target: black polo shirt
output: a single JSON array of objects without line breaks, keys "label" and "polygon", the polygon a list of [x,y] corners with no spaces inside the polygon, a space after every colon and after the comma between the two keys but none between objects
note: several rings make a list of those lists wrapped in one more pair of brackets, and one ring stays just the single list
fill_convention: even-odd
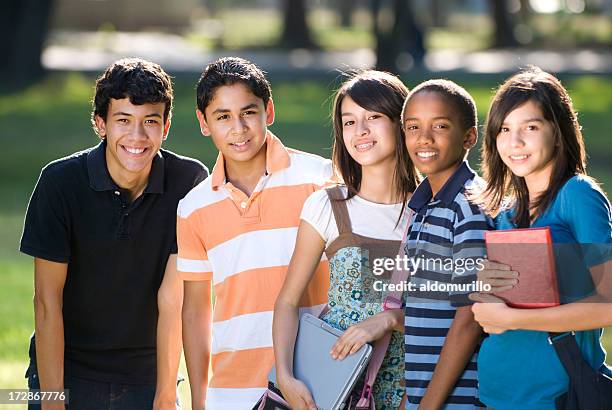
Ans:
[{"label": "black polo shirt", "polygon": [[[115,184],[108,172],[105,159],[106,142],[102,141],[98,146],[52,162],[43,169],[28,206],[20,250],[32,256],[69,265],[63,296],[63,309],[65,344],[65,374],[94,380],[140,384],[156,383],[156,360],[157,296],[169,255],[177,252],[176,235],[176,210],[179,200],[207,176],[207,168],[198,161],[163,150],[154,158],[148,184],[143,194],[130,204],[128,195]],[[34,336],[30,348],[30,357],[35,360]]]}]

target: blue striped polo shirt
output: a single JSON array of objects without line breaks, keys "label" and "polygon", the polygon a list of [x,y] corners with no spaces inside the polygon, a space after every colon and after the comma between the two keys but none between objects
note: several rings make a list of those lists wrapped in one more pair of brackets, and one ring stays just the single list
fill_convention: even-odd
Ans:
[{"label": "blue striped polo shirt", "polygon": [[[406,409],[417,409],[431,379],[457,307],[469,305],[468,294],[477,290],[476,276],[478,267],[485,255],[484,233],[493,223],[469,198],[470,194],[483,189],[485,183],[464,161],[434,197],[428,179],[424,180],[415,191],[408,205],[414,211],[407,236],[405,250],[410,262],[411,275],[410,279],[411,289],[406,296],[405,319],[405,372],[407,399]],[[460,410],[484,407],[478,399],[476,359],[475,353],[447,399],[444,409]]]}]

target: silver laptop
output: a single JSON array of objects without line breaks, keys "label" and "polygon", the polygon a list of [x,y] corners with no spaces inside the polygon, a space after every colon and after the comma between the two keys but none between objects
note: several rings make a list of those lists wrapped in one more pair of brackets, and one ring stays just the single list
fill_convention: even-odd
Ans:
[{"label": "silver laptop", "polygon": [[[359,377],[365,370],[372,353],[372,346],[368,344],[364,345],[358,352],[348,356],[343,360],[334,360],[330,354],[331,349],[342,332],[332,327],[320,319],[307,313],[301,316],[294,352],[294,377],[305,383],[311,393],[318,408],[322,410],[339,410],[344,408],[347,400]],[[275,368],[272,368],[268,379],[276,385],[276,379]]]}]

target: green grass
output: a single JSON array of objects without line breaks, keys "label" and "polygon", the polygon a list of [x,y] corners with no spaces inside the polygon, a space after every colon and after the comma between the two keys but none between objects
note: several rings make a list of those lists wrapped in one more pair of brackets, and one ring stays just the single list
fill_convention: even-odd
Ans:
[{"label": "green grass", "polygon": [[[27,357],[27,340],[33,328],[32,297],[32,259],[17,253],[24,213],[28,199],[42,166],[54,159],[98,143],[91,129],[89,117],[93,78],[80,74],[56,74],[24,91],[0,94],[0,138],[4,156],[0,164],[0,190],[3,200],[0,204],[0,309],[0,387],[24,387],[23,373]],[[330,96],[337,83],[331,78],[293,81],[271,78],[278,117],[271,129],[289,146],[329,157],[331,153]],[[575,105],[579,112],[591,161],[590,174],[599,179],[609,191],[612,183],[612,148],[609,143],[609,114],[612,110],[612,79],[607,77],[569,76],[562,79],[571,92]],[[179,153],[195,157],[212,167],[217,154],[210,140],[201,136],[194,114],[194,86],[197,76],[180,77],[175,80],[175,108],[170,136],[165,146]],[[479,107],[482,121],[492,95],[492,91],[503,78],[495,76],[464,75],[449,77],[465,86],[474,96]],[[424,78],[415,76],[404,79],[411,88]],[[612,331],[605,334],[605,345],[612,350]],[[478,150],[473,150],[470,157],[474,167],[478,164]],[[187,397],[188,390],[185,385],[182,389],[183,397]]]},{"label": "green grass", "polygon": [[32,289],[33,277],[32,273],[33,264],[29,257],[12,260],[3,259],[0,263],[0,269],[2,280],[0,295],[2,302],[0,306],[0,317],[4,319],[0,320],[0,362],[7,360],[14,360],[24,356],[24,348],[27,349],[26,341],[33,328]]}]

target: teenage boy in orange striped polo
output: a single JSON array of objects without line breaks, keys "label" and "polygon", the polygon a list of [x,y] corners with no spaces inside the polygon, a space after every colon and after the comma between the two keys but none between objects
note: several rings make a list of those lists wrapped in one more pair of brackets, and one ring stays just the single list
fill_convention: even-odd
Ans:
[{"label": "teenage boy in orange striped polo", "polygon": [[[303,203],[310,194],[324,185],[332,175],[331,162],[320,157],[286,148],[267,128],[274,122],[274,108],[269,84],[261,70],[247,60],[231,57],[212,62],[204,71],[197,87],[197,115],[203,135],[209,136],[220,153],[211,175],[188,194],[179,204],[177,230],[179,251],[177,268],[184,281],[183,334],[186,360],[190,378],[193,408],[212,410],[251,409],[267,387],[267,376],[274,362],[271,328],[275,300],[282,285],[293,250]],[[329,275],[326,261],[322,261],[302,303],[303,308],[319,309],[326,303]],[[213,285],[215,296],[214,311],[211,302]],[[209,363],[213,371],[209,384]]]}]

